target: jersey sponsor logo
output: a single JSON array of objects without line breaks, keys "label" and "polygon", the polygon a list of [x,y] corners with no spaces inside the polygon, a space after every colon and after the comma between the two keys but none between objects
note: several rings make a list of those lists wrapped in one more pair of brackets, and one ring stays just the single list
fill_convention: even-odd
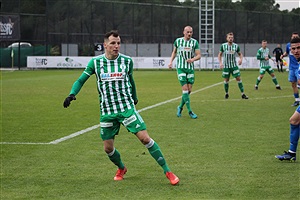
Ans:
[{"label": "jersey sponsor logo", "polygon": [[119,72],[115,72],[117,73],[101,73],[100,75],[101,81],[111,81],[120,80],[124,80],[125,76],[125,73]]},{"label": "jersey sponsor logo", "polygon": [[125,126],[126,126],[133,122],[137,120],[137,119],[135,115],[132,115],[131,117],[124,119],[123,123],[124,125]]},{"label": "jersey sponsor logo", "polygon": [[100,122],[100,126],[104,128],[111,127],[113,126],[113,123],[111,122]]}]

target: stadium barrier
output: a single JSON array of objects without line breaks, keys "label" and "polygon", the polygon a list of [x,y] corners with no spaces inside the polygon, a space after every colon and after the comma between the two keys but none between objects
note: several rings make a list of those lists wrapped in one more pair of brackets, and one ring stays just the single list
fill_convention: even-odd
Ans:
[{"label": "stadium barrier", "polygon": [[[27,56],[27,68],[31,69],[40,68],[51,68],[68,69],[85,68],[87,64],[92,57],[81,57],[83,56],[78,57],[66,56],[67,57],[61,56]],[[134,69],[168,69],[168,65],[170,61],[170,57],[132,57],[134,64]],[[209,57],[202,57],[200,61],[195,61],[195,69],[219,69],[219,65],[218,58],[214,57],[215,58]],[[242,69],[254,69],[259,68],[259,61],[254,57],[244,57],[242,66],[239,67]],[[277,67],[271,60],[269,64],[273,67]],[[175,67],[176,59],[173,62],[173,67]],[[284,58],[288,62],[288,58]]]}]

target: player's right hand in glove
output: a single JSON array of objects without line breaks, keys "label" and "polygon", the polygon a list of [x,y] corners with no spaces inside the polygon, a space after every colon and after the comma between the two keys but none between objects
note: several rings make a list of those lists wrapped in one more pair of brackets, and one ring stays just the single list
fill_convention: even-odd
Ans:
[{"label": "player's right hand in glove", "polygon": [[76,99],[75,95],[71,94],[65,99],[65,100],[63,104],[64,108],[67,108],[70,104],[72,100],[76,100]]}]

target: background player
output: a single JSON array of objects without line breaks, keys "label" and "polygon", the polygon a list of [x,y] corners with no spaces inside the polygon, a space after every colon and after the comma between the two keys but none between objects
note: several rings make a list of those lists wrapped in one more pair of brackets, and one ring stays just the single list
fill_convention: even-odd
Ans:
[{"label": "background player", "polygon": [[[244,89],[242,81],[240,77],[240,71],[238,65],[241,65],[242,64],[243,56],[241,52],[240,53],[240,48],[238,44],[234,43],[234,34],[231,32],[227,34],[226,38],[227,42],[222,44],[219,51],[218,58],[220,65],[220,69],[223,69],[222,76],[224,79],[225,99],[229,99],[229,81],[231,74],[235,78],[238,83],[238,86],[241,92],[241,95],[242,99],[249,99],[247,98],[249,97],[244,94]],[[237,66],[236,58],[236,54],[240,55],[239,56],[239,61]],[[222,63],[222,57],[224,54],[224,59]]]},{"label": "background player", "polygon": [[121,159],[120,153],[118,151],[114,146],[115,137],[119,132],[121,124],[125,126],[128,131],[133,133],[145,146],[151,155],[163,169],[165,174],[172,185],[176,185],[179,181],[179,178],[171,172],[158,145],[148,134],[145,123],[140,115],[136,110],[135,105],[138,102],[135,85],[133,77],[133,60],[129,57],[120,53],[119,53],[121,41],[120,37],[117,31],[111,31],[105,34],[104,43],[105,53],[91,59],[86,68],[79,78],[73,84],[70,94],[64,101],[63,105],[66,109],[72,100],[76,100],[75,96],[78,94],[84,84],[91,75],[95,74],[97,81],[97,88],[99,93],[100,107],[100,130],[101,134],[100,134],[104,144],[104,150],[107,154],[109,158],[118,168],[114,180],[123,180],[123,177],[127,171],[127,169]]},{"label": "background player", "polygon": [[261,81],[263,78],[266,71],[269,73],[272,78],[273,83],[276,85],[276,89],[281,90],[281,88],[278,83],[278,82],[274,73],[274,71],[270,65],[269,61],[270,59],[274,61],[271,57],[269,53],[269,48],[267,48],[267,41],[263,39],[261,44],[262,46],[257,52],[256,58],[260,61],[260,74],[256,80],[255,89],[258,90],[258,86]]},{"label": "background player", "polygon": [[192,91],[192,87],[194,83],[194,61],[201,59],[201,54],[198,41],[192,38],[193,32],[193,28],[190,26],[186,26],[183,31],[183,37],[177,38],[174,42],[174,47],[168,67],[171,69],[173,60],[177,57],[176,67],[178,79],[182,87],[182,97],[180,105],[177,108],[177,116],[180,117],[183,109],[183,106],[186,105],[189,115],[192,119],[196,119],[197,115],[192,111],[190,104],[190,94]]}]

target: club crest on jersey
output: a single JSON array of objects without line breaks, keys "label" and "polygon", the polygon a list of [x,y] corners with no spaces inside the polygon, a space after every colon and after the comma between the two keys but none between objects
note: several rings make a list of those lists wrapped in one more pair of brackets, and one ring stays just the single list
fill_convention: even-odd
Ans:
[{"label": "club crest on jersey", "polygon": [[101,81],[113,81],[120,80],[124,80],[125,76],[125,73],[119,72],[116,72],[112,73],[101,73],[100,75]]}]

